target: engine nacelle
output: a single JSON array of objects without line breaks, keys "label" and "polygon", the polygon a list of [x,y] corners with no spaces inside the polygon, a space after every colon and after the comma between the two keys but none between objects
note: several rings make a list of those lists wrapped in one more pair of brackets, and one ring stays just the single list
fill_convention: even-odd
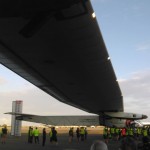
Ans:
[{"label": "engine nacelle", "polygon": [[102,125],[110,127],[115,126],[120,128],[124,127],[129,126],[135,121],[133,120],[139,120],[148,118],[146,117],[148,116],[141,114],[130,113],[120,112],[103,112],[105,113],[101,113],[99,117],[100,123]]}]

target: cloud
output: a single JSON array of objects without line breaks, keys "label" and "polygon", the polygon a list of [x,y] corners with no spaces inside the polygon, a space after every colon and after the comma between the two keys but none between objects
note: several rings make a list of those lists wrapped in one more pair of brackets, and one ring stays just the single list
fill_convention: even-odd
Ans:
[{"label": "cloud", "polygon": [[150,79],[149,81],[150,75],[150,70],[145,70],[147,71],[132,73],[131,76],[127,79],[123,79],[119,80],[119,82],[124,98],[124,103],[125,111],[133,112],[138,113],[142,113],[148,115],[150,118],[150,102],[149,104],[150,96]]},{"label": "cloud", "polygon": [[136,50],[139,51],[150,51],[150,42],[145,42],[143,43],[142,43],[136,46]]}]

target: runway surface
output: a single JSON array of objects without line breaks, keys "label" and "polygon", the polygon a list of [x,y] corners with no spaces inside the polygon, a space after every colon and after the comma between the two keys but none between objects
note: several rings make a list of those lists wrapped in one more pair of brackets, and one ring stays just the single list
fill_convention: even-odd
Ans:
[{"label": "runway surface", "polygon": [[[40,149],[49,150],[90,150],[90,148],[92,144],[95,140],[103,140],[102,136],[99,134],[90,134],[88,135],[88,139],[85,141],[81,141],[78,143],[75,136],[73,142],[71,143],[68,142],[68,134],[58,134],[58,145],[52,144],[49,141],[48,135],[47,137],[45,147],[42,147],[42,137],[40,137],[40,144],[34,144],[36,143],[29,144],[27,141],[27,134],[22,134],[22,136],[21,137],[17,137],[9,136],[7,138],[6,144],[4,144],[0,143],[0,150],[42,150]],[[109,141],[108,146],[109,150],[118,150],[120,142],[118,141]]]}]

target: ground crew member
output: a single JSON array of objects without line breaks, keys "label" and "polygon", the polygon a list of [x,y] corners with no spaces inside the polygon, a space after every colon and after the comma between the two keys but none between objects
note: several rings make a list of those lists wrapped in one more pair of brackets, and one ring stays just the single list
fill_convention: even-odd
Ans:
[{"label": "ground crew member", "polygon": [[80,131],[78,127],[76,131],[77,141],[79,142],[80,135]]},{"label": "ground crew member", "polygon": [[42,146],[45,146],[46,138],[46,129],[44,127],[43,129],[42,142]]},{"label": "ground crew member", "polygon": [[84,127],[81,127],[80,131],[81,141],[84,141],[84,136],[85,134]]},{"label": "ground crew member", "polygon": [[73,128],[70,128],[69,133],[69,142],[72,142],[73,138]]},{"label": "ground crew member", "polygon": [[103,131],[103,137],[106,144],[108,144],[108,128],[106,126]]},{"label": "ground crew member", "polygon": [[123,138],[126,137],[126,129],[124,128],[122,128],[121,133],[121,135]]},{"label": "ground crew member", "polygon": [[52,141],[52,128],[51,128],[49,133],[50,141],[51,143]]},{"label": "ground crew member", "polygon": [[32,127],[29,127],[28,134],[28,143],[30,143],[30,128]]},{"label": "ground crew member", "polygon": [[88,135],[87,128],[84,129],[85,135],[84,133],[85,137],[84,135],[85,141],[87,138],[87,133]]},{"label": "ground crew member", "polygon": [[6,143],[7,133],[8,132],[7,127],[5,124],[1,131],[2,132],[1,137],[2,139],[1,140],[2,144],[5,144]]},{"label": "ground crew member", "polygon": [[126,130],[126,135],[128,138],[129,134],[129,127],[127,127]]},{"label": "ground crew member", "polygon": [[132,137],[134,136],[133,131],[133,129],[131,128],[129,128],[129,136]]},{"label": "ground crew member", "polygon": [[58,144],[57,137],[57,130],[56,132],[55,127],[53,127],[52,130],[52,142],[55,142],[53,143]]},{"label": "ground crew member", "polygon": [[143,136],[146,137],[148,136],[148,132],[146,128],[143,128]]},{"label": "ground crew member", "polygon": [[30,133],[30,143],[34,142],[33,141],[33,128],[31,126]]},{"label": "ground crew member", "polygon": [[148,126],[147,131],[148,131],[148,135],[150,135],[150,126]]},{"label": "ground crew member", "polygon": [[33,131],[35,143],[38,143],[39,145],[39,131],[37,127],[36,127],[34,131]]},{"label": "ground crew member", "polygon": [[113,138],[114,138],[115,130],[115,128],[113,127],[110,128],[110,133],[112,137]]},{"label": "ground crew member", "polygon": [[137,128],[135,126],[133,129],[134,136],[137,140]]},{"label": "ground crew member", "polygon": [[31,127],[29,127],[28,136],[28,143],[32,143],[33,139],[33,128]]},{"label": "ground crew member", "polygon": [[147,128],[144,128],[144,126],[142,131],[143,135],[143,139],[142,137],[143,145],[143,147],[145,150],[148,145],[149,141],[148,136],[148,132]]},{"label": "ground crew member", "polygon": [[142,128],[138,127],[137,130],[137,138],[140,139],[141,137],[142,132]]},{"label": "ground crew member", "polygon": [[119,131],[120,133],[119,128],[115,128],[115,135],[117,142],[119,138]]}]

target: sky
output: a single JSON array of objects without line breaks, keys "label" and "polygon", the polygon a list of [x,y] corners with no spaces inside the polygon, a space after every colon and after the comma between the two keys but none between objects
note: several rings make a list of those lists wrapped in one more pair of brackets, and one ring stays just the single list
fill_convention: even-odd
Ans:
[{"label": "sky", "polygon": [[[150,121],[150,18],[150,10],[149,8],[150,4],[150,0],[92,0],[92,5],[95,12],[98,23],[101,31],[115,72],[123,95],[124,103],[124,111],[127,112],[139,113],[146,114],[149,118],[146,120]],[[11,116],[2,113],[11,112],[12,108],[12,101],[17,100],[23,100],[23,113],[42,115],[84,115],[89,114],[83,111],[62,103],[58,101],[52,97],[25,80],[6,68],[0,64],[0,124],[10,124]],[[23,125],[28,125],[31,123],[23,122]]]}]

